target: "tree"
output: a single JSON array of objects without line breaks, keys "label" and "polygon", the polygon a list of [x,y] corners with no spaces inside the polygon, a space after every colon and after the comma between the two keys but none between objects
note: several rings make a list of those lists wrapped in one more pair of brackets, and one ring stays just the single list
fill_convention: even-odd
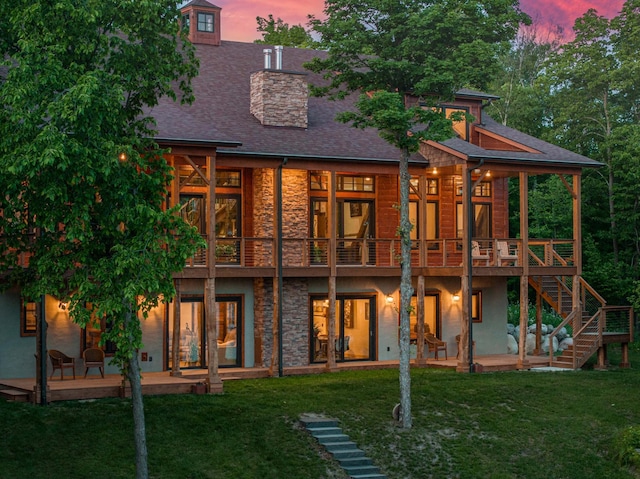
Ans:
[{"label": "tree", "polygon": [[[410,155],[418,150],[421,140],[441,140],[452,136],[451,121],[445,118],[438,106],[439,101],[452,98],[455,92],[463,86],[483,87],[495,72],[497,55],[508,46],[508,41],[514,37],[521,22],[528,21],[528,17],[519,11],[517,1],[478,1],[456,0],[426,2],[421,0],[405,0],[394,2],[379,0],[352,1],[348,0],[326,0],[324,12],[327,20],[312,19],[311,26],[321,37],[320,48],[327,50],[327,57],[315,59],[306,67],[315,72],[323,72],[329,84],[313,87],[313,93],[340,100],[355,91],[360,94],[354,110],[340,115],[337,120],[350,123],[357,128],[377,128],[380,136],[399,149],[400,196],[400,224],[398,230],[401,246],[400,323],[400,380],[401,422],[404,429],[412,426],[410,392],[409,355],[409,318],[412,289],[410,257],[409,185],[410,177],[408,168]],[[405,102],[405,94],[410,94],[414,101]]]},{"label": "tree", "polygon": [[262,40],[255,40],[254,43],[261,44],[278,45],[303,48],[314,48],[316,44],[311,34],[300,24],[289,27],[289,23],[285,23],[279,16],[276,21],[271,13],[269,14],[268,19],[258,16],[256,20],[258,24],[257,31],[262,33]]},{"label": "tree", "polygon": [[637,233],[640,226],[640,198],[637,191],[637,182],[640,172],[638,161],[638,140],[640,133],[638,110],[640,95],[632,76],[637,74],[640,45],[638,30],[640,3],[636,0],[627,0],[619,16],[611,20],[598,15],[595,10],[590,10],[577,20],[574,26],[575,38],[553,55],[545,66],[545,83],[550,95],[547,140],[602,162],[605,166],[599,170],[585,172],[583,179],[583,203],[585,247],[585,275],[601,293],[610,295],[607,299],[624,302],[631,292],[633,281],[639,277],[640,237]]},{"label": "tree", "polygon": [[[0,199],[0,269],[3,273],[3,286],[20,285],[24,296],[35,299],[46,293],[69,302],[71,318],[83,328],[96,318],[107,318],[108,329],[101,340],[116,342],[117,352],[114,360],[131,385],[135,435],[137,478],[148,478],[146,439],[138,350],[141,346],[141,319],[161,301],[169,301],[175,292],[171,273],[180,270],[188,257],[204,244],[198,233],[171,210],[165,210],[165,195],[173,173],[153,140],[153,119],[144,112],[165,95],[176,99],[179,88],[182,101],[191,101],[190,79],[196,75],[197,65],[192,46],[179,36],[179,13],[173,0],[160,0],[152,2],[60,0],[56,2],[18,0],[0,5],[0,47],[5,66],[0,71],[0,189],[4,192]],[[30,257],[26,268],[16,268],[19,253]]]}]

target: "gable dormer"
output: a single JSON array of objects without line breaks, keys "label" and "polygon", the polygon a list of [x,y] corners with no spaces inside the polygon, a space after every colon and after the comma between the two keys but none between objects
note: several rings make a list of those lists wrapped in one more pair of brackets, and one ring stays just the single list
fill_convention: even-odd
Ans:
[{"label": "gable dormer", "polygon": [[220,24],[220,16],[221,8],[214,5],[205,0],[193,0],[181,8],[182,20],[182,27],[188,31],[188,37],[192,44],[199,44],[220,45],[221,41]]}]

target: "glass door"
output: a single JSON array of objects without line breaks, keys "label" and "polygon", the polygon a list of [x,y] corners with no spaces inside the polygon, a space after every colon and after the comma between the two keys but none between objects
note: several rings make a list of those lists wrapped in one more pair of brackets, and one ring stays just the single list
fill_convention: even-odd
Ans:
[{"label": "glass door", "polygon": [[218,354],[218,363],[220,367],[237,367],[241,365],[241,320],[242,316],[241,309],[241,297],[222,297],[216,299],[217,344]]},{"label": "glass door", "polygon": [[368,243],[366,240],[373,237],[373,221],[374,205],[373,201],[353,200],[339,200],[337,212],[338,228],[338,262],[344,264],[355,264],[370,263],[375,260],[375,251],[373,243]]},{"label": "glass door", "polygon": [[[336,312],[335,337],[333,338],[336,361],[354,361],[373,360],[375,321],[374,297],[340,296],[336,303]],[[324,298],[313,298],[312,302],[311,341],[311,362],[326,362],[327,358],[329,337],[328,336],[328,300]]]},{"label": "glass door", "polygon": [[[204,308],[204,298],[200,296],[192,297],[183,296],[180,305],[180,329],[179,352],[179,364],[180,368],[196,368],[205,367],[206,363],[204,354],[205,349]],[[168,328],[168,361],[169,367],[172,367],[173,327],[173,318],[169,317]]]}]

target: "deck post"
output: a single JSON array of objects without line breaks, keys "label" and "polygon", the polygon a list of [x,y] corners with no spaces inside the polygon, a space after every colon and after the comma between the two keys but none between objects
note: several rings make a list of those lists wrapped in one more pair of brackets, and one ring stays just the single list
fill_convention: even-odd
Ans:
[{"label": "deck post", "polygon": [[205,283],[205,313],[207,336],[207,350],[208,354],[207,363],[207,372],[208,392],[212,394],[218,393],[222,393],[223,388],[218,369],[218,361],[216,303],[216,272],[215,268],[216,264],[215,246],[216,248],[215,229],[215,203],[216,199],[215,190],[216,186],[215,169],[215,156],[206,156],[207,173],[209,178],[207,231],[208,247],[207,253],[208,277]]},{"label": "deck post", "polygon": [[331,171],[328,180],[327,186],[329,194],[327,209],[329,240],[329,251],[328,262],[330,269],[330,274],[328,280],[328,298],[327,337],[327,358],[326,369],[330,372],[338,370],[336,365],[335,354],[336,318],[336,298],[337,264],[337,236],[335,215],[336,207],[336,171]]},{"label": "deck post", "polygon": [[528,369],[532,366],[526,357],[526,342],[528,330],[528,306],[529,298],[528,294],[529,282],[528,234],[529,236],[528,221],[528,174],[525,172],[519,172],[520,208],[520,232],[521,240],[520,255],[522,267],[522,275],[520,279],[520,323],[519,350],[518,369]]},{"label": "deck post", "polygon": [[425,280],[424,275],[418,275],[417,292],[417,316],[416,339],[416,358],[415,365],[426,365],[427,360],[424,354],[424,325],[425,313],[424,308],[425,286]]},{"label": "deck post", "polygon": [[171,354],[172,362],[170,375],[178,377],[182,375],[180,368],[180,335],[181,319],[180,315],[181,311],[181,279],[175,279],[176,295],[174,301],[174,312],[173,325],[172,346]]}]

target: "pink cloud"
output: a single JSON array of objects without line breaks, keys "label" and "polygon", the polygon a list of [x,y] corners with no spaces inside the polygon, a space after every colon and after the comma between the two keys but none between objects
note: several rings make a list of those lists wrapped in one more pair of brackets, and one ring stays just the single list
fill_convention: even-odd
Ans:
[{"label": "pink cloud", "polygon": [[[306,26],[308,13],[321,18],[324,7],[324,0],[210,0],[216,5],[222,8],[222,22],[221,33],[224,40],[251,42],[262,37],[256,30],[257,25],[256,16],[266,17],[270,14],[277,18],[279,17],[290,25],[300,24]],[[521,0],[521,9],[528,14],[544,29],[552,29],[557,25],[562,26],[566,33],[570,34],[575,19],[583,15],[588,9],[593,8],[597,10],[598,14],[610,18],[617,15],[622,7],[624,0]]]},{"label": "pink cloud", "polygon": [[573,37],[572,30],[575,20],[583,15],[590,9],[595,9],[600,16],[604,16],[608,18],[612,18],[618,14],[625,0],[521,0],[520,4],[523,11],[530,15],[534,23],[538,24],[542,30],[552,30],[557,26],[562,27],[567,37]]},{"label": "pink cloud", "polygon": [[267,17],[270,13],[276,18],[280,18],[290,25],[300,24],[306,27],[308,13],[320,17],[324,8],[324,0],[308,0],[304,1],[296,0],[211,0],[216,5],[222,8],[222,18],[221,33],[223,40],[250,42],[263,37],[256,31],[257,25],[256,16]]}]

